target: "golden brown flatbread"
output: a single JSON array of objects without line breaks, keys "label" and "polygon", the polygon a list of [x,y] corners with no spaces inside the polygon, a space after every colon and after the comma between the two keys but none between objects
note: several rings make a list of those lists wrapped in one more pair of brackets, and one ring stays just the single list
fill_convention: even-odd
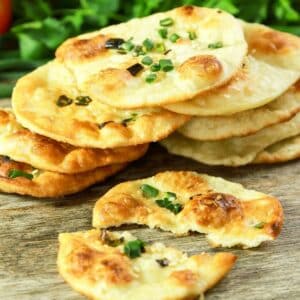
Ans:
[{"label": "golden brown flatbread", "polygon": [[40,198],[51,197],[58,197],[79,192],[92,185],[103,181],[110,176],[115,174],[126,167],[127,163],[106,166],[95,169],[91,171],[85,172],[78,174],[64,174],[40,170],[36,169],[29,165],[11,160],[8,157],[0,156],[0,191],[6,193],[12,193],[31,196]]},{"label": "golden brown flatbread", "polygon": [[[103,232],[96,230],[91,230],[85,232],[65,233],[59,234],[58,269],[63,278],[77,291],[91,299],[102,300],[120,299],[125,300],[141,299],[154,300],[179,300],[194,299],[212,287],[228,273],[234,264],[236,257],[230,253],[209,254],[205,253],[194,255],[190,257],[176,249],[167,247],[160,243],[148,244],[143,245],[142,242],[128,232],[119,233]],[[141,253],[129,251],[133,249],[132,243],[141,247]],[[132,256],[137,253],[137,257]]]},{"label": "golden brown flatbread", "polygon": [[0,109],[0,155],[7,156],[16,161],[27,163],[39,169],[62,173],[71,174],[85,172],[100,167],[108,165],[127,162],[135,160],[144,155],[148,148],[148,144],[110,149],[82,148],[77,148],[68,144],[59,142],[34,133],[21,126],[16,120],[14,114],[8,109]]},{"label": "golden brown flatbread", "polygon": [[232,247],[237,245],[245,248],[256,247],[265,241],[274,240],[280,232],[283,221],[283,211],[280,203],[275,197],[251,190],[245,189],[242,185],[230,182],[221,178],[190,172],[171,171],[161,173],[149,178],[121,183],[110,190],[96,202],[93,213],[93,226],[99,228],[106,228],[135,223],[173,232],[177,235],[185,235],[192,231],[206,234],[208,241],[214,246]]}]

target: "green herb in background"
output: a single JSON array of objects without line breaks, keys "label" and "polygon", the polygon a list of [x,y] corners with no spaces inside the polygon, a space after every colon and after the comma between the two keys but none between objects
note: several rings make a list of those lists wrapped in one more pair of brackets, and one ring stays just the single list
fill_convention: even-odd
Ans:
[{"label": "green herb in background", "polygon": [[[12,88],[18,78],[27,72],[53,58],[55,49],[67,38],[85,32],[94,30],[111,24],[125,21],[134,17],[142,17],[160,11],[165,11],[185,4],[219,8],[247,21],[265,23],[277,29],[300,35],[300,0],[257,0],[253,1],[239,0],[131,0],[124,1],[118,0],[75,0],[71,1],[65,0],[14,0],[13,5],[14,18],[13,26],[7,34],[0,37],[0,70],[1,74],[0,91],[0,97],[10,96]],[[163,32],[163,38],[167,38],[167,33]]]}]

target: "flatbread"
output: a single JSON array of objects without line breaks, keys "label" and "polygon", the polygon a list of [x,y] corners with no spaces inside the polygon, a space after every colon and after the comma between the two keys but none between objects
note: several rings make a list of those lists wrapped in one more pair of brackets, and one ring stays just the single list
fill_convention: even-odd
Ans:
[{"label": "flatbread", "polygon": [[[63,278],[77,291],[91,299],[100,300],[110,300],[114,299],[127,300],[139,299],[156,300],[172,300],[194,299],[220,281],[231,269],[236,259],[232,253],[224,253],[211,254],[203,253],[189,257],[177,249],[167,247],[160,243],[148,244],[144,247],[144,251],[139,257],[131,259],[123,253],[124,244],[114,247],[108,246],[101,238],[104,234],[96,230],[91,231],[71,233],[63,233],[59,235],[58,269]],[[130,232],[116,233],[106,232],[110,239],[119,240],[123,238],[125,242],[137,240]],[[161,266],[158,262],[167,262]]]},{"label": "flatbread", "polygon": [[[127,163],[106,166],[98,168],[94,170],[77,174],[64,174],[47,171],[38,170],[27,164],[14,161],[4,156],[0,156],[0,191],[6,193],[16,193],[16,194],[32,196],[40,198],[51,197],[59,197],[81,191],[92,185],[103,181],[110,176],[115,174],[126,167]],[[28,176],[33,176],[33,178],[31,179],[24,177],[11,178],[10,172],[15,170],[24,172]]]},{"label": "flatbread", "polygon": [[240,22],[243,26],[245,35],[249,48],[249,53],[254,56],[258,59],[266,62],[272,65],[279,66],[283,68],[293,70],[300,71],[300,37],[287,33],[275,30],[267,26],[255,23],[249,23],[242,21]]},{"label": "flatbread", "polygon": [[[232,246],[255,247],[266,241],[275,239],[280,232],[283,220],[283,212],[279,201],[274,197],[255,191],[245,189],[242,185],[230,182],[223,179],[193,172],[179,171],[171,171],[161,173],[149,178],[121,183],[110,190],[96,202],[93,213],[93,226],[99,228],[105,228],[134,223],[146,225],[152,228],[156,227],[180,235],[187,234],[191,231],[205,233],[208,240],[213,246],[234,247]],[[172,204],[178,204],[182,205],[182,210],[176,213],[171,210],[157,204],[156,200],[169,198]],[[142,187],[146,184],[160,191],[157,195],[150,197],[142,192]]]},{"label": "flatbread", "polygon": [[264,150],[265,151],[260,152],[252,163],[255,164],[269,164],[286,162],[291,160],[298,159],[300,158],[300,137],[298,134],[298,136],[281,141],[272,145]]},{"label": "flatbread", "polygon": [[186,137],[193,139],[205,141],[216,140],[220,140],[236,136],[245,136],[253,134],[266,127],[289,120],[300,111],[300,80],[295,85],[290,88],[287,92],[277,99],[264,106],[255,109],[242,112],[230,116],[204,117],[194,117],[182,127],[177,130]]},{"label": "flatbread", "polygon": [[[82,35],[68,40],[59,47],[56,53],[57,59],[65,64],[75,75],[80,90],[95,99],[119,108],[133,108],[160,105],[187,100],[204,91],[211,89],[228,81],[239,69],[247,52],[247,48],[241,24],[232,16],[222,10],[190,6],[183,6],[167,12],[159,13],[140,19],[133,19],[128,22],[114,25],[92,33]],[[174,66],[173,70],[169,72],[158,72],[158,79],[150,84],[145,81],[145,77],[151,73],[147,66],[136,76],[132,76],[126,69],[137,63],[141,63],[143,56],[134,57],[132,51],[124,55],[119,54],[117,50],[109,50],[105,48],[105,42],[111,38],[121,38],[126,41],[133,38],[131,42],[135,45],[141,45],[145,39],[149,39],[155,43],[164,43],[166,52],[161,53],[155,50],[146,53],[157,63],[161,59],[171,59]],[[167,39],[162,39],[158,33],[160,21],[170,18],[175,22],[172,26],[167,27],[169,35],[176,34],[181,37],[174,43]],[[190,40],[188,32],[193,32],[196,36],[194,40]]]},{"label": "flatbread", "polygon": [[172,111],[180,113],[198,116],[212,116],[229,115],[262,106],[272,101],[283,93],[299,79],[300,75],[299,71],[284,69],[275,65],[269,64],[250,55],[245,59],[244,66],[229,83],[218,88],[202,94],[189,101],[167,105],[166,108]]},{"label": "flatbread", "polygon": [[246,165],[254,160],[258,153],[262,151],[269,146],[284,139],[298,135],[300,132],[300,113],[299,113],[289,121],[277,124],[263,129],[252,135],[241,137],[235,137],[218,141],[206,141],[204,142],[186,138],[178,133],[173,134],[169,137],[161,142],[161,143],[170,153],[184,156],[209,165],[216,165],[235,166]]},{"label": "flatbread", "polygon": [[[157,141],[167,136],[187,121],[190,117],[170,112],[164,109],[158,108],[154,108],[130,110],[125,110],[115,109],[96,100],[88,98],[91,102],[86,105],[76,105],[76,98],[80,96],[85,97],[89,95],[82,94],[78,91],[76,82],[71,73],[61,64],[56,61],[52,61],[27,75],[18,81],[13,93],[12,101],[12,105],[18,121],[25,127],[32,131],[56,140],[80,147],[111,148],[122,147],[143,144],[153,141]],[[62,95],[65,95],[72,103],[63,107],[56,105]]]},{"label": "flatbread", "polygon": [[135,160],[144,155],[148,148],[147,144],[134,146],[110,149],[81,148],[77,148],[68,144],[62,143],[56,141],[34,133],[24,128],[17,122],[13,113],[8,109],[0,109],[0,155],[7,156],[16,161],[27,163],[39,169],[62,173],[71,174],[85,172],[100,167],[113,164],[127,162]]}]

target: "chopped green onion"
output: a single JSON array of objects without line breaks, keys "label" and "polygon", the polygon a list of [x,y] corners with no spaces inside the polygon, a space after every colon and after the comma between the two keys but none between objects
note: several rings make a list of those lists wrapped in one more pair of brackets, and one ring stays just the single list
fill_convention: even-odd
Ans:
[{"label": "chopped green onion", "polygon": [[170,261],[166,258],[162,258],[164,259],[156,259],[156,262],[162,267],[167,267],[170,263]]},{"label": "chopped green onion", "polygon": [[223,47],[223,43],[221,42],[215,42],[217,43],[212,43],[208,45],[208,48],[211,49],[215,49],[222,48]]},{"label": "chopped green onion", "polygon": [[121,124],[125,126],[127,126],[128,123],[136,120],[136,119],[138,115],[137,113],[133,113],[132,112],[131,117],[127,118],[122,120]]},{"label": "chopped green onion", "polygon": [[123,39],[119,38],[110,38],[112,39],[108,39],[105,44],[105,48],[108,49],[119,49],[121,45],[125,42]]},{"label": "chopped green onion", "polygon": [[160,65],[156,63],[157,64],[153,64],[150,68],[151,71],[153,72],[157,72],[161,69]]},{"label": "chopped green onion", "polygon": [[92,103],[92,99],[88,96],[78,96],[77,98],[76,96],[75,103],[76,105],[81,106],[87,106],[91,101]]},{"label": "chopped green onion", "polygon": [[131,41],[127,41],[120,46],[120,47],[122,50],[130,52],[130,51],[134,49],[135,46],[134,45]]},{"label": "chopped green onion", "polygon": [[25,172],[21,170],[13,169],[11,169],[8,174],[8,177],[11,178],[23,177],[28,179],[31,180],[32,180],[34,176],[32,174]]},{"label": "chopped green onion", "polygon": [[169,59],[161,59],[160,61],[159,59],[159,64],[161,68],[162,71],[167,72],[172,71],[174,68],[172,61]]},{"label": "chopped green onion", "polygon": [[142,62],[141,60],[142,64],[147,65],[151,65],[153,63],[153,59],[149,56],[145,56],[142,60]]},{"label": "chopped green onion", "polygon": [[157,43],[155,46],[155,50],[160,53],[164,53],[166,50],[166,48],[164,44],[162,43]]},{"label": "chopped green onion", "polygon": [[136,45],[133,51],[133,55],[136,56],[144,55],[146,54],[142,46],[138,45]]},{"label": "chopped green onion", "polygon": [[169,39],[172,43],[176,43],[177,41],[180,37],[178,34],[174,33],[169,37]]},{"label": "chopped green onion", "polygon": [[116,247],[124,243],[124,237],[123,237],[116,239],[112,239],[107,232],[107,230],[106,232],[105,230],[101,232],[101,237],[100,235],[101,240],[104,244],[108,244],[107,245],[112,247]]},{"label": "chopped green onion", "polygon": [[191,31],[189,32],[188,33],[190,41],[191,40],[195,40],[197,37],[197,36],[196,32],[192,31]]},{"label": "chopped green onion", "polygon": [[152,198],[158,196],[159,192],[159,190],[147,184],[142,184],[140,187],[141,190],[144,197],[148,198]]},{"label": "chopped green onion", "polygon": [[61,95],[61,97],[60,95],[56,102],[56,105],[60,107],[64,107],[69,105],[72,104],[73,100],[65,95]]},{"label": "chopped green onion", "polygon": [[161,28],[159,29],[158,30],[158,34],[159,34],[161,38],[166,39],[168,35],[168,30],[165,28]]},{"label": "chopped green onion", "polygon": [[177,195],[175,193],[171,192],[166,192],[166,198],[172,201],[173,200],[177,199]]},{"label": "chopped green onion", "polygon": [[172,26],[174,24],[174,20],[171,18],[170,17],[160,20],[160,25],[164,27]]},{"label": "chopped green onion", "polygon": [[175,203],[175,204],[167,198],[162,199],[158,200],[155,201],[158,206],[165,208],[169,210],[175,214],[178,214],[182,209],[182,205],[179,203]]},{"label": "chopped green onion", "polygon": [[261,222],[259,223],[253,226],[255,227],[253,228],[260,229],[264,228],[264,225],[267,223],[263,222]]},{"label": "chopped green onion", "polygon": [[145,80],[147,83],[151,83],[155,81],[157,79],[157,75],[155,73],[151,73],[147,75],[145,79]]},{"label": "chopped green onion", "polygon": [[143,41],[143,45],[146,49],[147,51],[151,51],[154,47],[154,43],[149,39],[148,38]]},{"label": "chopped green onion", "polygon": [[145,251],[145,242],[139,239],[136,240],[130,241],[125,244],[124,247],[124,253],[130,258],[136,258],[142,255],[140,254]]}]

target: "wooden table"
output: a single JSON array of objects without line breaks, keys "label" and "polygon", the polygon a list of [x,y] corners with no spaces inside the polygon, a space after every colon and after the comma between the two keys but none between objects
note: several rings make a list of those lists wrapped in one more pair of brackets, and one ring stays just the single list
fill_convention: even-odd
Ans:
[{"label": "wooden table", "polygon": [[[92,187],[81,193],[60,199],[37,200],[33,198],[0,194],[0,299],[27,299],[72,300],[84,298],[70,288],[58,274],[56,267],[57,243],[57,235],[61,232],[68,232],[91,229],[92,207],[99,197],[114,185],[122,181],[146,177],[165,170],[193,170],[217,176],[244,184],[248,188],[252,188],[279,197],[282,201],[285,213],[285,224],[282,232],[278,240],[264,244],[257,249],[245,250],[234,249],[230,250],[238,256],[237,264],[230,274],[219,284],[206,294],[206,300],[226,299],[235,300],[263,300],[300,299],[300,161],[272,166],[254,166],[237,168],[209,167],[185,158],[170,155],[158,145],[153,144],[146,156],[106,182]],[[139,237],[146,241],[161,241],[170,246],[175,246],[191,254],[204,251],[214,252],[227,249],[210,249],[203,235],[197,234],[186,237],[176,238],[169,233],[133,226],[123,228],[129,229]]]}]

